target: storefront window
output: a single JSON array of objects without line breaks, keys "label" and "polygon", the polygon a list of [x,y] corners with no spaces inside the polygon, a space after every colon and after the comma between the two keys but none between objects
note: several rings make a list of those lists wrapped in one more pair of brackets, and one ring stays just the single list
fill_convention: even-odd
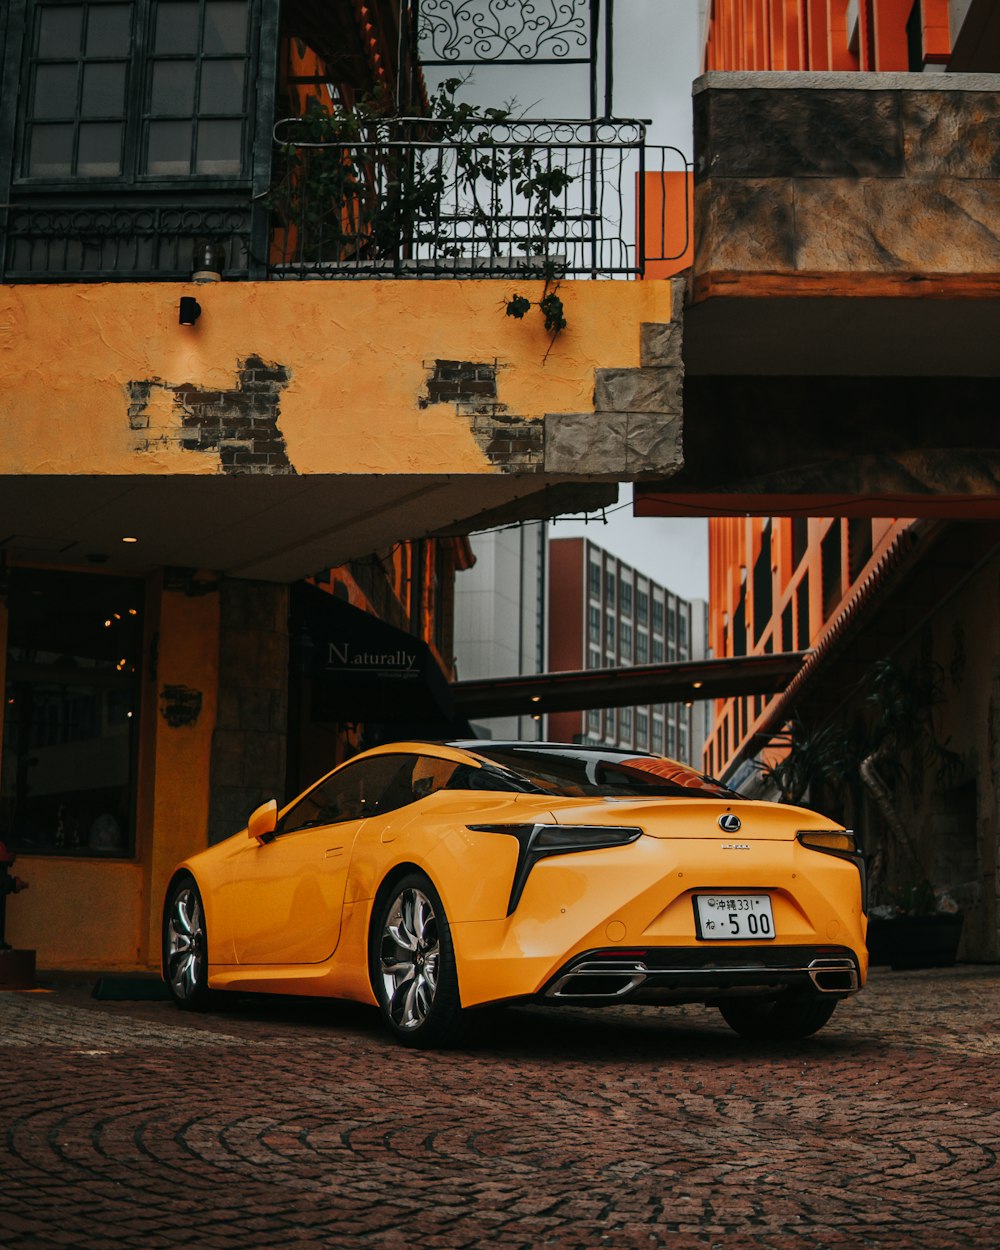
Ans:
[{"label": "storefront window", "polygon": [[120,578],[31,570],[12,570],[8,600],[8,642],[0,788],[0,838],[14,850],[28,854],[129,857],[134,853],[134,786],[142,625],[143,583]]}]

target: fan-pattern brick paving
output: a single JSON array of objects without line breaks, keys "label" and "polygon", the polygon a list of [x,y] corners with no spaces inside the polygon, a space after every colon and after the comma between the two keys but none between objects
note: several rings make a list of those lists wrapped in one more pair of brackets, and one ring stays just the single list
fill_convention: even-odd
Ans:
[{"label": "fan-pattern brick paving", "polygon": [[876,974],[867,992],[841,1006],[826,1030],[808,1042],[775,1046],[739,1040],[711,1009],[510,1010],[498,1016],[477,1048],[446,1053],[407,1052],[384,1037],[375,1012],[351,1005],[244,1000],[217,1014],[188,1016],[166,1003],[96,1002],[82,985],[63,985],[46,994],[0,994],[0,1241],[1,1250],[197,1247],[207,1250],[298,1250],[306,1247],[453,1250],[639,1250],[660,1246],[742,1250],[823,1249],[994,1250],[1000,1218],[1000,1086],[1000,967]]}]

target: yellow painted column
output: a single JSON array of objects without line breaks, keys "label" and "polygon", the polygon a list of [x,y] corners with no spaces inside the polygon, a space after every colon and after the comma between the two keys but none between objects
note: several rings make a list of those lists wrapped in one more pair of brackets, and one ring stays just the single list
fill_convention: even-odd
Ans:
[{"label": "yellow painted column", "polygon": [[152,811],[143,852],[145,932],[143,958],[151,967],[159,964],[161,910],[164,891],[175,862],[208,846],[212,740],[217,716],[219,665],[219,597],[217,592],[189,594],[182,589],[164,589],[160,597],[155,666],[155,688],[147,681],[145,694],[156,701],[150,712],[156,723],[151,733]]}]

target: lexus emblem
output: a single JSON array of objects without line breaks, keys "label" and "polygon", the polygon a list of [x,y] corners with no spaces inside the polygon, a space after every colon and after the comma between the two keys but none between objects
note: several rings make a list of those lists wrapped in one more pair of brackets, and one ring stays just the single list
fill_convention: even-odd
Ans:
[{"label": "lexus emblem", "polygon": [[741,827],[741,822],[739,817],[732,813],[726,813],[719,817],[718,822],[719,827],[725,832],[731,834],[737,832]]}]

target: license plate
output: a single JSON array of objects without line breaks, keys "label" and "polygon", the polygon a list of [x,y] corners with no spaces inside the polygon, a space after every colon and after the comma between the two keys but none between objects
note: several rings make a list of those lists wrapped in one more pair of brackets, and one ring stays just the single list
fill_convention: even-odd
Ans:
[{"label": "license plate", "polygon": [[768,940],[775,938],[775,931],[770,896],[765,894],[710,894],[694,896],[697,937],[703,940],[732,940],[745,939]]}]

